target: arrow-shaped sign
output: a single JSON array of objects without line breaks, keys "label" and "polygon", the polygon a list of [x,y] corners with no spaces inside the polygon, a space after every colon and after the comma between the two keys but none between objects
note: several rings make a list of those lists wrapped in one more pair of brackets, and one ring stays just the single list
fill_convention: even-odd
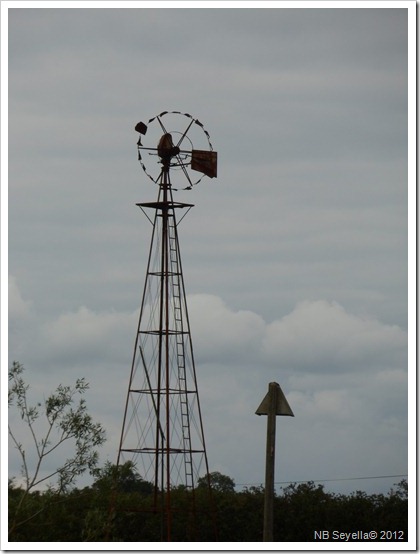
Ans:
[{"label": "arrow-shaped sign", "polygon": [[278,383],[271,382],[267,393],[256,412],[257,415],[267,415],[267,433],[266,456],[265,495],[264,496],[264,512],[263,541],[273,541],[273,517],[274,495],[274,480],[276,429],[276,416],[294,416],[294,415]]},{"label": "arrow-shaped sign", "polygon": [[269,383],[269,390],[256,411],[256,415],[268,415],[270,409],[271,397],[274,392],[276,395],[276,402],[275,415],[286,416],[294,416],[293,412],[290,407],[286,398],[279,384],[277,383]]}]

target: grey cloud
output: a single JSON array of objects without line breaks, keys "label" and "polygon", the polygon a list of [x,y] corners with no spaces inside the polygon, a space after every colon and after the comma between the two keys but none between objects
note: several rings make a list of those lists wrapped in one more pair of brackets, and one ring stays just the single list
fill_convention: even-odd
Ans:
[{"label": "grey cloud", "polygon": [[[388,456],[388,467],[397,467],[397,456],[388,452],[396,443],[400,444],[405,434],[405,414],[398,409],[403,403],[406,392],[406,374],[403,368],[405,334],[399,329],[350,315],[340,306],[323,301],[303,302],[281,320],[267,324],[260,315],[244,310],[233,311],[220,298],[210,295],[191,295],[189,300],[200,392],[213,467],[235,477],[238,483],[258,480],[259,445],[262,441],[261,426],[253,414],[269,381],[274,379],[281,382],[298,421],[282,427],[282,440],[292,444],[291,432],[300,442],[281,458],[282,471],[296,479],[301,475],[315,476],[304,458],[297,463],[310,422],[315,461],[339,444],[342,453],[323,469],[319,466],[317,476],[322,479],[327,468],[336,475],[347,465],[346,457],[352,444],[359,443],[361,464],[365,463],[374,445],[378,445]],[[86,374],[92,386],[88,397],[94,416],[104,423],[108,431],[109,441],[102,454],[102,459],[114,459],[127,382],[137,313],[97,313],[83,307],[73,312],[60,315],[57,319],[45,322],[36,338],[28,343],[26,331],[20,338],[24,345],[22,361],[28,360],[29,380],[37,373],[37,390],[42,391],[53,387],[52,375],[57,382],[67,382]],[[390,428],[390,434],[393,438],[385,450],[382,444],[386,421]],[[383,362],[383,356],[387,357],[388,369],[377,369]],[[245,454],[250,444],[254,444],[252,456]],[[336,353],[343,345],[347,348],[337,357]],[[369,425],[362,424],[365,417],[370,421]],[[48,345],[48,353],[43,351],[44,345]],[[335,371],[327,376],[329,367]]]},{"label": "grey cloud", "polygon": [[10,322],[17,321],[21,319],[26,319],[30,312],[31,303],[23,299],[20,291],[17,284],[15,277],[11,275],[8,280],[8,308],[9,320]]},{"label": "grey cloud", "polygon": [[292,313],[269,325],[264,343],[266,355],[271,359],[281,359],[282,363],[291,369],[304,369],[309,372],[313,369],[320,373],[352,369],[354,371],[396,363],[398,368],[406,364],[407,337],[405,332],[396,326],[388,326],[374,320],[357,317],[347,313],[340,305],[323,301],[310,302],[304,301],[297,305]]}]

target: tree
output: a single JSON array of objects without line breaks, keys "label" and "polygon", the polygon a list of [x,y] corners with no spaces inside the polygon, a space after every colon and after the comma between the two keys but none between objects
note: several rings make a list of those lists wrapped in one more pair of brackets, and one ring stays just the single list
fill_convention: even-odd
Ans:
[{"label": "tree", "polygon": [[402,479],[400,482],[395,484],[397,488],[395,491],[393,488],[390,489],[389,494],[391,496],[395,495],[397,497],[403,500],[407,500],[408,498],[408,483],[406,479]]},{"label": "tree", "polygon": [[110,491],[114,486],[118,492],[125,493],[131,493],[138,492],[146,495],[152,493],[154,489],[153,484],[144,480],[138,473],[133,462],[128,461],[118,466],[106,461],[104,468],[95,471],[96,477],[93,487],[96,490]]},{"label": "tree", "polygon": [[235,483],[233,479],[228,476],[224,475],[217,471],[211,473],[198,479],[197,484],[198,487],[207,487],[209,480],[212,490],[225,493],[228,492],[235,492]]},{"label": "tree", "polygon": [[[62,494],[36,516],[20,526],[15,534],[14,541],[85,542],[161,542],[161,514],[150,509],[150,494],[136,486],[146,484],[136,472],[134,465],[124,464],[118,468],[108,463],[101,470],[97,470],[98,477],[92,485],[81,490],[75,489]],[[324,491],[324,486],[308,482],[287,486],[274,500],[274,538],[275,542],[314,541],[314,531],[319,530],[329,531],[331,540],[332,531],[351,532],[369,529],[391,531],[395,542],[407,541],[408,500],[392,490],[387,494],[368,494],[358,491],[347,495]],[[222,542],[262,542],[264,492],[262,487],[251,487],[239,492],[218,492],[214,494],[217,510],[218,540]],[[172,521],[173,540],[188,542],[214,542],[214,520],[208,512],[206,488],[198,487],[195,491],[195,509],[198,517],[194,520],[188,512],[185,491],[177,487],[170,492],[175,514]],[[27,496],[31,511],[36,511],[52,494],[47,491],[33,491]],[[118,494],[116,509],[111,515],[110,506],[115,476],[126,490]],[[9,509],[13,510],[20,494],[19,489],[9,484]],[[398,485],[403,493],[406,485]]]},{"label": "tree", "polygon": [[[9,375],[9,387],[8,396],[9,408],[15,407],[29,432],[30,444],[24,446],[9,424],[9,435],[20,455],[23,483],[14,492],[15,501],[10,515],[9,540],[18,527],[29,521],[45,509],[46,503],[38,503],[35,510],[30,507],[33,492],[41,485],[47,484],[49,495],[42,495],[50,500],[56,496],[66,492],[73,488],[77,478],[88,470],[92,473],[98,461],[98,453],[96,449],[105,442],[105,432],[100,423],[95,423],[87,412],[86,402],[82,397],[76,403],[76,397],[85,393],[90,388],[84,378],[78,379],[73,387],[61,385],[43,401],[31,406],[28,399],[29,386],[23,378],[24,366],[17,362],[13,362]],[[48,457],[56,459],[60,451],[63,453],[65,443],[72,446],[72,454],[55,469],[51,469],[51,464],[45,462]]]},{"label": "tree", "polygon": [[154,540],[159,534],[159,527],[150,536],[147,529],[148,523],[153,516],[150,506],[150,498],[154,489],[153,484],[144,480],[137,471],[135,465],[132,461],[127,461],[118,466],[107,461],[102,469],[95,470],[96,479],[91,488],[93,495],[93,501],[84,521],[83,538],[87,541],[114,541],[118,542],[124,540],[130,541],[139,540]]}]

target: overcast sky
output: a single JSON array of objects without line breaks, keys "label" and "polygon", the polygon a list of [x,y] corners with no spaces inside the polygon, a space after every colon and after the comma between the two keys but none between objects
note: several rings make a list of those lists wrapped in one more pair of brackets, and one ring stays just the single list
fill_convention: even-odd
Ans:
[{"label": "overcast sky", "polygon": [[[9,9],[9,360],[24,363],[37,400],[61,383],[70,384],[83,375],[92,386],[87,399],[90,411],[106,428],[108,439],[100,458],[115,463],[152,227],[135,204],[154,200],[158,190],[138,165],[134,125],[167,109],[188,112],[202,121],[219,156],[218,179],[205,179],[191,191],[176,192],[176,200],[196,204],[181,224],[179,232],[210,470],[228,474],[238,485],[264,482],[266,418],[254,414],[271,381],[279,382],[296,417],[277,420],[276,482],[407,475],[407,8],[391,9],[243,9],[56,9]],[[325,482],[327,490],[385,492],[401,478]],[[10,451],[10,475],[18,474],[17,456]]]}]

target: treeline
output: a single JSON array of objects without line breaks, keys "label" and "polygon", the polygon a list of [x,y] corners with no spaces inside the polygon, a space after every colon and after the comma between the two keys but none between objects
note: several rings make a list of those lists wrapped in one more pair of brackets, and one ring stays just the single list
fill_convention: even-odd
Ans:
[{"label": "treeline", "polygon": [[[162,522],[160,516],[149,509],[153,486],[138,475],[130,464],[123,466],[115,479],[116,467],[109,464],[97,473],[94,483],[89,487],[60,493],[49,491],[28,493],[11,482],[9,486],[9,541],[74,542],[82,541],[93,542],[107,541],[122,542],[153,542],[162,540]],[[364,532],[377,531],[378,539],[407,541],[407,483],[404,479],[386,494],[368,494],[358,491],[348,495],[326,492],[323,486],[311,482],[291,485],[281,490],[274,503],[274,540],[279,542],[294,541],[314,541],[316,532],[324,531],[324,537],[332,537],[334,532],[357,533],[353,538],[362,537]],[[200,479],[194,492],[196,518],[193,523],[187,503],[192,494],[181,487],[170,492],[174,514],[171,533],[172,541],[205,541],[262,542],[264,491],[262,487],[251,487],[236,493],[234,481],[229,477],[216,472],[211,474],[212,494],[215,510],[208,510],[206,479]],[[388,535],[380,535],[381,531],[388,531]],[[214,534],[216,522],[217,538]]]}]

